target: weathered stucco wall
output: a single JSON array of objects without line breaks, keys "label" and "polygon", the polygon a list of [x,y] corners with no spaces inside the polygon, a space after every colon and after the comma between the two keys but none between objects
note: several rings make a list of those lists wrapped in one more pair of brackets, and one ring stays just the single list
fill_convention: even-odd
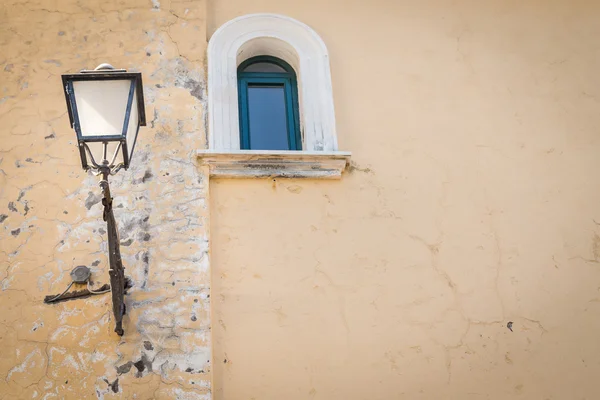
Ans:
[{"label": "weathered stucco wall", "polygon": [[[0,236],[0,398],[210,398],[212,372],[217,399],[391,399],[598,398],[595,376],[600,372],[599,326],[600,192],[594,185],[599,165],[598,48],[600,5],[585,1],[471,2],[213,0],[207,5],[202,1],[8,1],[0,4]],[[340,149],[352,151],[354,164],[340,182],[283,180],[213,181],[210,204],[207,177],[194,160],[194,150],[204,147],[204,57],[207,35],[231,18],[256,11],[286,14],[312,26],[323,38],[330,51]],[[68,283],[70,270],[81,263],[92,267],[94,286],[108,281],[106,242],[97,179],[81,171],[60,85],[60,75],[107,62],[144,73],[148,126],[142,129],[132,168],[111,180],[126,272],[132,279],[123,339],[114,334],[109,295],[44,306],[44,296],[61,292]],[[212,214],[214,370],[211,365],[208,244],[209,203]]]},{"label": "weathered stucco wall", "polygon": [[211,181],[214,366],[215,399],[597,399],[600,395],[596,376],[600,373],[600,191],[597,184],[600,161],[599,68],[600,3],[589,1],[317,1],[213,1],[209,5],[209,33],[231,18],[253,12],[283,13],[311,25],[323,38],[330,51],[340,150],[352,151],[355,164],[339,183],[291,180]]},{"label": "weathered stucco wall", "polygon": [[[194,152],[205,145],[204,108],[205,3],[201,0],[173,1],[19,1],[7,0],[0,5],[0,299],[0,398],[55,399],[119,398],[209,399],[210,395],[209,273],[207,256],[208,180],[196,166]],[[61,293],[70,281],[69,271],[81,263],[92,268],[95,287],[108,282],[107,247],[98,179],[81,171],[74,135],[69,125],[59,74],[93,68],[103,62],[143,73],[148,127],[142,128],[131,168],[112,178],[115,213],[119,225],[124,266],[135,284],[126,297],[128,312],[124,323],[125,335],[121,338],[115,334],[109,294],[47,306],[41,302],[45,295]]]}]

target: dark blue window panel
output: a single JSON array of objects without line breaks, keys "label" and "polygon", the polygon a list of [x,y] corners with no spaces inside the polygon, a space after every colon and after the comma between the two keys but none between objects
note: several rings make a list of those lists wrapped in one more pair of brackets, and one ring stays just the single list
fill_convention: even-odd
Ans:
[{"label": "dark blue window panel", "polygon": [[270,86],[259,86],[249,85],[247,93],[250,143],[250,149],[271,150],[289,150],[286,108],[285,89],[284,85]]}]

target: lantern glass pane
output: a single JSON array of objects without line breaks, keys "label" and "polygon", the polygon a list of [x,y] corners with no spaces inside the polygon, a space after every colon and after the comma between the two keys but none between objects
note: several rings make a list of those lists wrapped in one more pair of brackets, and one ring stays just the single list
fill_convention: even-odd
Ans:
[{"label": "lantern glass pane", "polygon": [[124,121],[131,82],[130,80],[99,80],[95,81],[74,81],[73,86],[82,137],[99,136],[118,136],[122,135]]},{"label": "lantern glass pane", "polygon": [[127,132],[126,139],[129,162],[131,162],[131,160],[138,130],[139,120],[138,106],[137,95],[137,86],[134,93],[129,122]]}]

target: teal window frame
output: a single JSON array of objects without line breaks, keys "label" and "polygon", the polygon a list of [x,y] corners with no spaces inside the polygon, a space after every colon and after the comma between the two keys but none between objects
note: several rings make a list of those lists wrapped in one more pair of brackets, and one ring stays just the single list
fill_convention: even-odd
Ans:
[{"label": "teal window frame", "polygon": [[[251,150],[248,95],[248,87],[257,86],[283,86],[284,90],[288,146],[288,150],[302,150],[302,142],[299,121],[298,92],[296,75],[294,70],[289,64],[282,60],[271,56],[257,56],[244,61],[238,68],[237,76],[238,80],[238,96],[240,131],[240,148],[244,150]],[[283,68],[286,72],[243,72],[246,67],[259,62],[262,63],[271,63],[279,66]]]}]

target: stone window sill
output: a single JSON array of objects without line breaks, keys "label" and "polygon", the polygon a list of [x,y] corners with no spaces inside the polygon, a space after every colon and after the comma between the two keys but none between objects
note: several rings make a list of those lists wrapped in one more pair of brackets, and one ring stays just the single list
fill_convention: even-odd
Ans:
[{"label": "stone window sill", "polygon": [[253,178],[276,177],[321,179],[340,179],[343,172],[350,160],[352,153],[337,151],[330,152],[318,151],[283,151],[249,150],[218,151],[212,150],[199,150],[197,154],[201,164],[209,166],[210,176],[217,178]]}]

